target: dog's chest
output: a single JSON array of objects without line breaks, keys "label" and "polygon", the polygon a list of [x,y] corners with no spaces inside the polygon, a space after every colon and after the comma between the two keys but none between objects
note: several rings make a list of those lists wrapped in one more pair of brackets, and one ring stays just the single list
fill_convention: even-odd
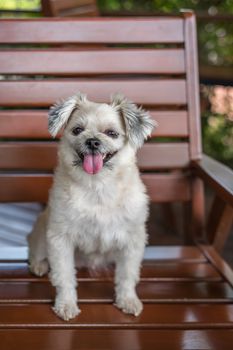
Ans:
[{"label": "dog's chest", "polygon": [[115,248],[120,248],[128,242],[130,233],[129,226],[130,228],[132,222],[133,208],[127,195],[123,201],[117,193],[87,193],[80,191],[75,196],[75,193],[69,201],[67,211],[69,214],[69,232],[72,236],[72,238],[81,249],[88,253],[96,251],[105,252]]}]

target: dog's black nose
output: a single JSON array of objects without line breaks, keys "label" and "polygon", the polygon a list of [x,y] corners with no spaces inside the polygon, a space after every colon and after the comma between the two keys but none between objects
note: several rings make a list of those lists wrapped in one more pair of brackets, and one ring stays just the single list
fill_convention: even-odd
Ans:
[{"label": "dog's black nose", "polygon": [[90,138],[86,140],[86,144],[90,149],[95,150],[93,149],[98,149],[101,143],[100,140],[99,140],[96,138]]}]

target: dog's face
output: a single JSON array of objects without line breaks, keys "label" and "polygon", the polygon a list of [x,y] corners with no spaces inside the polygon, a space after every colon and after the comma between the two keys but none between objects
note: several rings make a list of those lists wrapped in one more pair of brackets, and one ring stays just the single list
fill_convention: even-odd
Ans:
[{"label": "dog's face", "polygon": [[66,144],[72,157],[72,166],[80,168],[88,174],[92,175],[101,172],[106,168],[113,169],[117,162],[118,155],[123,152],[125,146],[130,145],[136,151],[150,134],[154,126],[154,122],[150,118],[149,114],[129,101],[121,95],[114,95],[110,104],[100,103],[95,103],[87,100],[85,95],[78,93],[77,95],[70,98],[63,102],[52,107],[49,114],[49,130],[54,137],[60,129],[64,126],[63,140]]}]

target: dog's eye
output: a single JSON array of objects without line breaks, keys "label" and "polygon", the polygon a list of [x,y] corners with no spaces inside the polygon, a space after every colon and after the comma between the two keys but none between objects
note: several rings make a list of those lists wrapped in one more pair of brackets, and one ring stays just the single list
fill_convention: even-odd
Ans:
[{"label": "dog's eye", "polygon": [[84,128],[80,127],[76,127],[72,129],[72,134],[75,135],[79,135],[83,130],[84,132]]},{"label": "dog's eye", "polygon": [[109,129],[104,132],[107,136],[108,136],[112,138],[117,138],[119,135],[116,131]]}]

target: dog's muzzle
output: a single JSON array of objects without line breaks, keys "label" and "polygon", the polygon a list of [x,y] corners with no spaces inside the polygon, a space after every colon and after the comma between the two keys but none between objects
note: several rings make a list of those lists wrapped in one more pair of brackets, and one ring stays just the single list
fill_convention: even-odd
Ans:
[{"label": "dog's muzzle", "polygon": [[90,138],[88,139],[87,139],[85,143],[88,148],[93,151],[98,150],[99,146],[100,148],[101,142],[99,139],[95,138]]},{"label": "dog's muzzle", "polygon": [[88,173],[89,174],[95,174],[102,170],[103,164],[103,155],[99,151],[100,145],[101,147],[101,142],[99,139],[95,138],[90,138],[86,140],[85,144],[87,147],[88,152],[81,155],[82,163],[84,171]]},{"label": "dog's muzzle", "polygon": [[[82,163],[83,170],[87,173],[93,175],[98,173],[102,170],[103,166],[118,152],[106,153],[102,153],[101,151],[101,147],[102,145],[100,140],[96,138],[90,138],[85,141],[86,148],[86,152],[80,153],[77,149],[76,151]],[[74,161],[73,166],[80,165],[80,161]]]}]

